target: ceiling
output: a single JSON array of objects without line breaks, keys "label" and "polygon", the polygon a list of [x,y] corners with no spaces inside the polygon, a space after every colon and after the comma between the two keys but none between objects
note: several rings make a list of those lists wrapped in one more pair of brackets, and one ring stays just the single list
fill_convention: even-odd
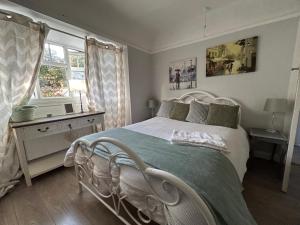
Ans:
[{"label": "ceiling", "polygon": [[[192,0],[83,0],[53,0],[49,1],[33,0],[12,0],[12,1],[39,12],[98,34],[121,41],[149,52],[155,52],[201,40],[205,35],[208,36],[249,25],[280,17],[286,16],[300,11],[300,0]],[[207,29],[204,35],[204,7],[209,7],[207,14]]]}]

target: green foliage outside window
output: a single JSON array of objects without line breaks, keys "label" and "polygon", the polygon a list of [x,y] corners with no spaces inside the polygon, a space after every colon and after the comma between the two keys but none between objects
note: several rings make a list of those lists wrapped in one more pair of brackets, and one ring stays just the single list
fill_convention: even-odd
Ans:
[{"label": "green foliage outside window", "polygon": [[67,95],[68,93],[68,86],[66,76],[66,69],[62,67],[43,65],[41,65],[39,76],[40,90],[42,97],[63,97]]}]

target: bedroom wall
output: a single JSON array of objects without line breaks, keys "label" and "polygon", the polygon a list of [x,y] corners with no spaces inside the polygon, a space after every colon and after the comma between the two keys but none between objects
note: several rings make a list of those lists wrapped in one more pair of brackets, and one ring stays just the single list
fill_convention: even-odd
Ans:
[{"label": "bedroom wall", "polygon": [[152,75],[151,71],[152,67],[151,60],[151,55],[141,51],[132,47],[128,47],[128,53],[129,75],[130,83],[131,103],[132,119],[134,123],[142,121],[150,117],[150,112],[147,106],[147,100],[152,97]]},{"label": "bedroom wall", "polygon": [[[158,53],[152,56],[153,64],[154,93],[158,100],[166,99],[179,96],[190,91],[194,91],[196,89],[190,90],[170,91],[168,87],[168,64],[173,61],[196,56],[197,58],[197,76],[198,90],[204,90],[220,96],[232,97],[242,104],[242,125],[247,128],[252,127],[257,127],[264,128],[270,126],[270,114],[263,112],[263,109],[266,98],[271,97],[286,98],[289,82],[290,72],[296,35],[298,18],[287,20],[265,25],[215,38],[189,45]],[[259,36],[257,58],[257,71],[253,73],[243,74],[239,75],[210,77],[206,78],[205,74],[206,68],[205,62],[206,58],[206,48],[224,43],[238,40],[238,39],[250,37],[255,35]],[[283,119],[278,120],[277,128],[282,128],[283,124]]]}]

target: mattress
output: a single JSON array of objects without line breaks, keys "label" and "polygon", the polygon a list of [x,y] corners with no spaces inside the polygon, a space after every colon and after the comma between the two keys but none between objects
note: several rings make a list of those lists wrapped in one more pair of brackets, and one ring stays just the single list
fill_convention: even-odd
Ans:
[{"label": "mattress", "polygon": [[[238,129],[234,129],[223,127],[213,126],[193,123],[180,121],[160,117],[157,117],[138,123],[124,127],[126,129],[166,140],[170,139],[174,129],[189,131],[202,131],[211,134],[219,134],[226,142],[228,152],[222,153],[229,159],[237,173],[240,180],[242,182],[246,169],[246,163],[249,156],[249,146],[246,132],[243,128],[239,126]],[[132,167],[124,165],[121,170],[120,179],[121,180],[120,185],[122,190],[126,195],[129,202],[137,208],[146,211],[149,205],[145,204],[145,196],[151,194],[148,185],[145,181],[142,174],[137,170]],[[109,194],[109,179],[106,183],[105,177],[109,177],[108,172],[108,161],[94,153],[91,159],[94,165],[92,169],[93,179],[99,180],[97,182],[102,183],[100,192],[104,194]],[[150,215],[153,220],[159,224],[165,224],[166,219],[163,210],[163,206],[157,206],[160,208]],[[80,150],[79,148],[75,156],[75,161],[80,165],[91,153]],[[211,151],[217,151],[212,149]]]},{"label": "mattress", "polygon": [[188,131],[196,131],[205,132],[209,134],[217,134],[221,136],[226,142],[228,152],[223,153],[232,163],[238,174],[241,182],[242,182],[245,174],[247,170],[246,164],[249,157],[249,144],[247,134],[245,130],[240,126],[236,129],[229,128],[225,127],[208,125],[195,123],[185,122],[162,117],[156,117],[151,119],[124,127],[125,128],[134,131],[153,136],[167,140],[171,138],[174,129]]}]

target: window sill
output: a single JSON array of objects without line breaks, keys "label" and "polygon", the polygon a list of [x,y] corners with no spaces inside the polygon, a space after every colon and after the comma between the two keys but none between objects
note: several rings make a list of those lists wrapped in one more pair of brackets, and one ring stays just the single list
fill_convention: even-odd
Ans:
[{"label": "window sill", "polygon": [[[53,97],[38,99],[31,99],[28,104],[30,105],[45,106],[59,105],[70,104],[80,104],[80,100],[79,96],[77,97]],[[85,102],[84,98],[83,97],[82,101]]]},{"label": "window sill", "polygon": [[[80,106],[80,98],[78,97],[52,97],[54,98],[35,99],[31,99],[28,104],[30,105],[34,105],[38,106],[38,108],[35,113],[35,118],[45,118],[49,113],[53,116],[64,115],[66,114],[64,104],[72,104],[74,112],[75,113],[79,113],[81,109]],[[87,102],[85,96],[82,99],[83,110],[88,112]]]}]

